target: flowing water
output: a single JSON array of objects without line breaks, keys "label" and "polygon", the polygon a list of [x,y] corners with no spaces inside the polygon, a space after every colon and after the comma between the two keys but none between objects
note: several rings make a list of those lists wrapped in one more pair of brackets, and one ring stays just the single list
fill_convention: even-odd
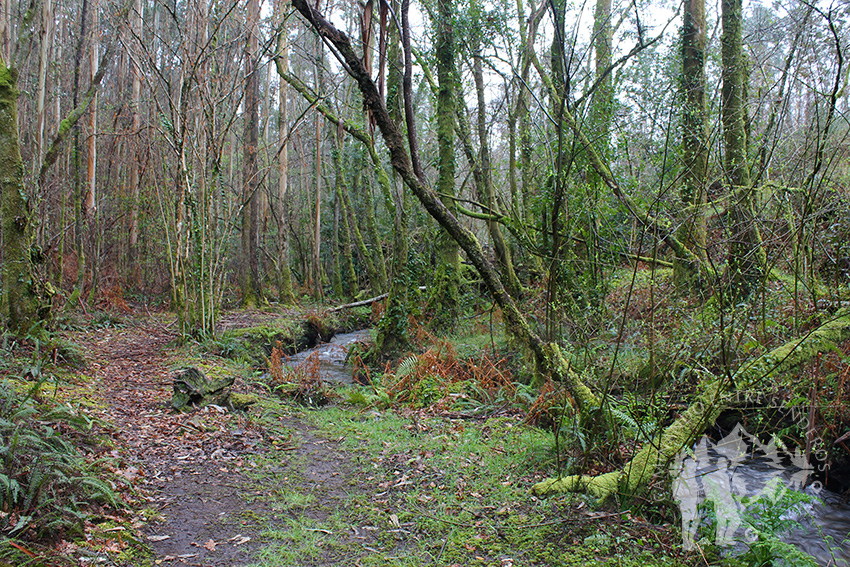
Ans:
[{"label": "flowing water", "polygon": [[301,365],[309,365],[317,361],[319,375],[323,382],[347,384],[352,383],[353,368],[346,363],[346,356],[349,348],[354,342],[365,341],[370,338],[370,330],[361,330],[353,332],[335,335],[329,343],[323,343],[311,349],[296,354],[288,358],[285,362],[288,367],[295,368]]},{"label": "flowing water", "polygon": [[[745,552],[753,538],[745,529],[748,525],[744,518],[741,498],[748,497],[753,500],[762,496],[772,502],[780,501],[779,507],[788,505],[778,498],[787,488],[796,489],[805,481],[811,471],[790,465],[786,462],[779,466],[777,460],[763,457],[730,461],[722,447],[709,447],[703,455],[704,459],[690,470],[696,482],[691,486],[699,490],[681,490],[677,495],[683,515],[697,510],[697,506],[707,499],[713,500],[716,522],[721,526],[716,534],[709,534],[719,543],[732,544],[732,554]],[[793,544],[816,559],[819,564],[825,566],[850,567],[850,505],[841,496],[820,487],[819,483],[814,483],[801,490],[812,499],[782,511],[782,520],[792,520],[797,526],[780,536],[783,541]]]}]

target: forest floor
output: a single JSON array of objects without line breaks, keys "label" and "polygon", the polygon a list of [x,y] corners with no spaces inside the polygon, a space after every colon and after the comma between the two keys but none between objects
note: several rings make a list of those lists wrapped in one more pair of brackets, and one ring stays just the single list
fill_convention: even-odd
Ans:
[{"label": "forest floor", "polygon": [[[167,314],[132,315],[119,324],[66,332],[67,338],[82,347],[88,361],[87,369],[61,389],[60,398],[87,396],[103,430],[114,442],[98,450],[113,456],[113,472],[132,487],[124,497],[133,502],[132,519],[89,531],[86,542],[62,542],[63,553],[80,564],[204,566],[409,565],[679,565],[689,562],[681,553],[677,532],[668,522],[652,523],[638,511],[598,509],[591,500],[575,495],[539,500],[529,494],[531,485],[552,473],[552,434],[525,424],[521,414],[498,410],[476,415],[430,409],[386,408],[349,403],[357,387],[349,386],[331,394],[331,404],[313,409],[266,394],[246,412],[232,412],[214,406],[179,414],[170,409],[172,370],[193,363],[212,373],[228,362],[176,346]],[[257,393],[250,372],[240,374],[234,390]],[[263,315],[247,316],[243,313],[234,319],[240,326],[257,322]]]}]

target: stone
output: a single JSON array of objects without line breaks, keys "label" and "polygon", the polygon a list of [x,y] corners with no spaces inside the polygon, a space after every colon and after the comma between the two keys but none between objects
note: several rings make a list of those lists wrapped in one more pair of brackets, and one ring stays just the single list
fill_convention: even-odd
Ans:
[{"label": "stone", "polygon": [[209,379],[202,370],[195,367],[185,367],[176,372],[173,379],[172,408],[178,411],[184,411],[193,407],[201,407],[212,404],[225,407],[229,402],[231,394],[231,386],[235,380],[234,376],[213,380]]}]

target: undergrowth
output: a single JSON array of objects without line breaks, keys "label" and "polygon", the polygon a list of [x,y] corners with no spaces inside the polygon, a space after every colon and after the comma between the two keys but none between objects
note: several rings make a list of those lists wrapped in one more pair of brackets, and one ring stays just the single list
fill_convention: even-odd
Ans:
[{"label": "undergrowth", "polygon": [[0,384],[0,537],[10,545],[0,547],[0,558],[24,560],[35,556],[27,547],[47,537],[55,540],[82,535],[85,522],[94,514],[100,514],[105,509],[120,509],[122,505],[111,485],[103,478],[104,472],[98,463],[86,458],[74,444],[92,435],[93,419],[68,403],[60,404],[44,399],[44,380],[28,383],[6,378]]}]

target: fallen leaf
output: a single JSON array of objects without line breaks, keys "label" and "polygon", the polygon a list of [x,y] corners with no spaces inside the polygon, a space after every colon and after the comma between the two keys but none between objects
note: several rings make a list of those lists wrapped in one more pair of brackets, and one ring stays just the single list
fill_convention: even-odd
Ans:
[{"label": "fallen leaf", "polygon": [[211,539],[205,543],[203,547],[207,549],[209,551],[214,551],[216,547],[217,544],[218,543]]},{"label": "fallen leaf", "polygon": [[150,535],[152,536],[147,536],[148,541],[156,542],[163,541],[168,539],[171,537],[168,535]]},{"label": "fallen leaf", "polygon": [[227,540],[236,546],[244,544],[251,540],[251,537],[247,536],[242,536],[241,534],[237,534],[237,535]]},{"label": "fallen leaf", "polygon": [[400,525],[399,520],[396,514],[390,514],[389,518],[391,522],[396,528],[400,528]]}]

